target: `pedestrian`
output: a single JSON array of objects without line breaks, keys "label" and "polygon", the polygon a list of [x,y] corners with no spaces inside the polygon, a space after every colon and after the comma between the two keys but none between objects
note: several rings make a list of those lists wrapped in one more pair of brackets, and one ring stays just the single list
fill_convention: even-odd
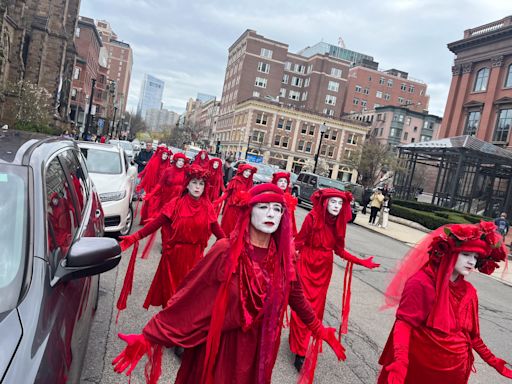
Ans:
[{"label": "pedestrian", "polygon": [[363,204],[362,213],[366,215],[367,210],[367,206],[370,202],[370,198],[372,194],[373,190],[371,190],[373,189],[366,187],[363,193],[362,204]]},{"label": "pedestrian", "polygon": [[[143,307],[147,309],[151,306],[160,306],[164,308],[187,274],[203,256],[205,248],[212,233],[219,239],[224,238],[225,234],[220,227],[212,205],[204,193],[207,182],[208,172],[198,166],[193,165],[188,167],[185,183],[186,187],[181,196],[174,198],[162,208],[157,216],[138,231],[128,236],[121,237],[120,247],[123,251],[142,239],[153,233],[162,227],[162,256],[144,303]],[[132,286],[134,264],[127,272],[123,286]],[[124,289],[120,296],[119,310],[124,309],[128,292]],[[131,255],[135,258],[137,250]]]},{"label": "pedestrian", "polygon": [[[314,207],[306,217],[299,233],[295,239],[295,246],[298,252],[297,268],[304,290],[304,294],[319,319],[323,319],[327,293],[333,269],[333,252],[348,262],[345,270],[347,275],[344,281],[351,281],[352,264],[358,264],[371,269],[380,266],[372,261],[373,257],[365,259],[360,259],[347,252],[344,247],[347,222],[352,218],[350,203],[353,196],[348,192],[343,192],[333,188],[315,190],[311,198]],[[302,367],[310,339],[311,332],[293,311],[292,313],[290,327],[289,343],[291,352],[296,355],[294,365],[299,372]],[[343,312],[340,333],[346,333],[347,327],[350,293],[350,286],[344,288],[343,299]]]},{"label": "pedestrian", "polygon": [[138,173],[140,174],[144,169],[153,155],[153,151],[152,144],[151,142],[146,142],[145,147],[145,148],[140,151],[135,157],[134,161],[138,166]]},{"label": "pedestrian", "polygon": [[391,196],[389,193],[388,195],[384,197],[384,200],[380,210],[379,217],[378,226],[383,228],[387,228],[389,220],[389,214],[391,206]]},{"label": "pedestrian", "polygon": [[232,167],[232,159],[229,157],[227,157],[224,162],[223,167],[223,175],[224,186],[227,186],[229,182],[233,178],[234,174],[234,170]]},{"label": "pedestrian", "polygon": [[[336,339],[333,328],[325,328],[318,319],[305,299],[293,266],[289,217],[282,192],[274,185],[268,183],[256,186],[246,195],[236,228],[229,238],[218,241],[189,274],[166,308],[152,317],[140,335],[119,335],[127,344],[123,351],[114,359],[115,371],[120,373],[126,370],[129,376],[144,353],[149,356],[146,366],[146,382],[157,383],[161,370],[162,347],[181,346],[185,349],[175,383],[205,383],[270,384],[272,372],[278,351],[284,314],[288,303],[313,332],[317,340],[326,340],[340,360],[345,358],[343,347]],[[312,381],[314,363],[307,377]]]},{"label": "pedestrian", "polygon": [[[407,254],[386,292],[386,307],[398,306],[395,322],[379,362],[383,367],[378,379],[378,384],[392,383],[407,384],[428,384],[437,383],[466,384],[474,367],[474,358],[472,350],[476,351],[484,361],[505,377],[512,378],[512,371],[506,367],[507,362],[494,356],[480,337],[477,290],[465,279],[475,268],[485,274],[491,274],[498,266],[497,262],[505,260],[506,252],[494,223],[482,222],[478,224],[452,224],[441,227],[427,235],[425,239]],[[488,377],[489,383],[494,381]]]},{"label": "pedestrian", "polygon": [[240,213],[241,205],[240,205],[243,200],[244,193],[253,187],[253,175],[257,172],[257,168],[247,164],[241,164],[238,168],[236,176],[229,182],[225,192],[223,194],[214,204],[217,207],[225,201],[221,223],[222,228],[226,234],[230,234],[234,229]]},{"label": "pedestrian", "polygon": [[[138,176],[139,183],[136,188],[136,193],[139,195],[146,192],[146,196],[151,196],[161,179],[166,169],[170,167],[169,156],[173,153],[164,146],[158,146],[155,155],[151,157],[144,169]],[[140,224],[142,225],[150,218],[152,214],[150,209],[152,202],[150,199],[145,199],[141,209],[141,215]]]},{"label": "pedestrian", "polygon": [[370,214],[369,223],[371,225],[375,225],[375,220],[384,200],[384,197],[380,189],[376,189],[370,198],[370,206],[371,210]]},{"label": "pedestrian", "polygon": [[209,168],[209,158],[208,154],[206,150],[200,150],[198,154],[195,157],[192,163],[198,165],[206,170],[210,169]]},{"label": "pedestrian", "polygon": [[210,175],[209,180],[207,187],[207,195],[211,202],[213,202],[217,200],[225,190],[223,181],[222,164],[221,160],[218,158],[212,158],[209,162],[209,171]]},{"label": "pedestrian", "polygon": [[295,211],[298,201],[296,197],[291,194],[291,186],[290,177],[291,177],[289,172],[277,172],[272,175],[272,183],[278,186],[284,193],[285,198],[288,210],[290,214],[292,233],[293,238],[297,235],[297,229],[295,215]]},{"label": "pedestrian", "polygon": [[106,136],[104,135],[102,135],[100,139],[100,143],[104,144],[106,141]]},{"label": "pedestrian", "polygon": [[507,220],[507,214],[504,212],[502,212],[499,218],[495,219],[494,222],[498,229],[498,231],[502,236],[504,240],[507,234],[508,234],[509,228],[509,224]]}]

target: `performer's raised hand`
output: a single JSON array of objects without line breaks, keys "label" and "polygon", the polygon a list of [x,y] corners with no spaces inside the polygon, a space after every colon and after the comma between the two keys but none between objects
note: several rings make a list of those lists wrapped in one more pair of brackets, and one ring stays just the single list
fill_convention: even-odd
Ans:
[{"label": "performer's raised hand", "polygon": [[124,372],[128,368],[125,374],[129,377],[144,354],[148,352],[150,348],[150,344],[144,337],[142,334],[135,334],[127,335],[119,333],[118,336],[127,343],[125,348],[112,362],[115,372],[120,373]]},{"label": "performer's raised hand", "polygon": [[336,337],[336,330],[333,328],[325,328],[317,318],[310,327],[311,332],[313,333],[314,337],[319,338],[327,342],[332,349],[335,353],[339,361],[346,359],[345,349]]},{"label": "performer's raised hand", "polygon": [[407,366],[401,361],[397,360],[386,367],[385,369],[388,373],[388,377],[387,384],[404,384],[407,372]]},{"label": "performer's raised hand", "polygon": [[361,265],[367,268],[372,269],[376,268],[380,266],[380,264],[378,263],[373,262],[373,256],[370,257],[366,259],[361,259],[361,261],[360,265]]},{"label": "performer's raised hand", "polygon": [[495,367],[499,373],[505,377],[512,379],[512,368],[510,363],[505,362],[505,361],[500,359],[501,361],[499,365],[500,366]]},{"label": "performer's raised hand", "polygon": [[139,240],[135,234],[131,234],[133,235],[121,236],[118,238],[120,239],[119,246],[120,246],[122,251],[124,251],[132,246],[135,242]]}]

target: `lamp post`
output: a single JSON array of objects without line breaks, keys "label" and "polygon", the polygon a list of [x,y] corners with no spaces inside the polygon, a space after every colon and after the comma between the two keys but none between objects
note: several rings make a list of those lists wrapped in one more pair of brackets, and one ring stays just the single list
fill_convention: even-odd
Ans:
[{"label": "lamp post", "polygon": [[112,126],[110,137],[111,139],[114,135],[115,138],[116,131],[115,122],[117,111],[117,106],[114,106],[114,113],[113,117]]},{"label": "lamp post", "polygon": [[251,131],[249,131],[247,146],[246,152],[245,155],[245,160],[247,160],[249,150],[250,146],[251,138]]},{"label": "lamp post", "polygon": [[84,131],[82,136],[83,140],[87,140],[87,139],[89,132],[91,120],[92,107],[94,96],[96,79],[92,79],[91,92],[91,94],[88,108],[88,112]]},{"label": "lamp post", "polygon": [[316,173],[317,166],[318,160],[319,155],[324,135],[327,130],[327,127],[324,122],[323,124],[321,124],[319,128],[320,130],[320,139],[316,154],[315,155],[315,161],[314,166],[313,173]]}]

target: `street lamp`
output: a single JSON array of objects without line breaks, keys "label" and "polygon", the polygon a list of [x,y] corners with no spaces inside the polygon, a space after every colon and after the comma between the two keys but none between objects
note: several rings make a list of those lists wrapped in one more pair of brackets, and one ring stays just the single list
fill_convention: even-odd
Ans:
[{"label": "street lamp", "polygon": [[317,149],[317,151],[315,155],[315,161],[314,166],[313,173],[316,173],[318,159],[322,142],[324,135],[327,130],[327,127],[324,122],[323,124],[320,125],[320,140],[319,145]]},{"label": "street lamp", "polygon": [[82,136],[83,140],[87,140],[87,138],[89,134],[91,122],[92,104],[93,104],[95,88],[96,79],[91,79],[92,83],[91,84],[91,92],[89,104],[88,109],[87,118],[85,124],[85,128]]}]

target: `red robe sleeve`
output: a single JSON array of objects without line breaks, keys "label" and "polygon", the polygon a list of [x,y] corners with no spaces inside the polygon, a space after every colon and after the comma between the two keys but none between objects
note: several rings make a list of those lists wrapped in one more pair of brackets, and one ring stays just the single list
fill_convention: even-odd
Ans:
[{"label": "red robe sleeve", "polygon": [[[189,273],[182,282],[182,286],[171,299],[167,307],[152,317],[143,330],[144,336],[152,343],[167,346],[181,346],[185,348],[192,348],[205,342],[209,329],[214,302],[225,275],[224,271],[227,266],[229,242],[226,238],[217,242],[208,253]],[[241,309],[238,296],[230,294],[228,300],[228,309],[224,321],[223,330],[241,328]],[[233,289],[229,292],[238,292],[237,279],[232,279]]]},{"label": "red robe sleeve", "polygon": [[396,318],[406,322],[413,327],[417,327],[424,325],[433,306],[435,298],[435,289],[433,281],[424,271],[419,271],[408,280],[404,287],[400,303],[396,313]]},{"label": "red robe sleeve", "polygon": [[306,217],[303,223],[300,231],[295,238],[295,246],[297,250],[300,250],[307,242],[310,239],[313,226],[313,217],[310,212]]},{"label": "red robe sleeve", "polygon": [[291,282],[291,287],[289,295],[289,304],[291,308],[298,316],[303,323],[307,326],[311,325],[317,317],[309,302],[305,297],[300,279],[297,278],[296,280]]},{"label": "red robe sleeve", "polygon": [[211,232],[215,235],[218,240],[221,239],[225,238],[226,236],[224,232],[220,226],[217,221],[215,221],[211,223],[210,228]]},{"label": "red robe sleeve", "polygon": [[152,233],[156,231],[169,219],[162,213],[152,220],[150,221],[139,230],[133,235],[136,235],[138,239],[141,239],[146,237]]}]

